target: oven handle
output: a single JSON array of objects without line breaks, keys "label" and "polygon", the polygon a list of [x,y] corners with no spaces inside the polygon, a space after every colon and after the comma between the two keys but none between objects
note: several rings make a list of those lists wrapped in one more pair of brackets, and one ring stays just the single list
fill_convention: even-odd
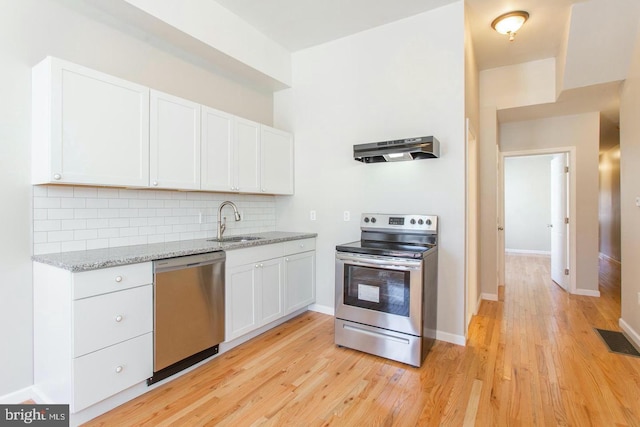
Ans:
[{"label": "oven handle", "polygon": [[419,270],[421,267],[421,260],[407,260],[395,258],[390,259],[388,258],[380,258],[372,256],[368,256],[365,258],[355,255],[351,255],[343,253],[337,253],[336,259],[349,262],[350,264],[368,267],[383,267],[398,270]]}]

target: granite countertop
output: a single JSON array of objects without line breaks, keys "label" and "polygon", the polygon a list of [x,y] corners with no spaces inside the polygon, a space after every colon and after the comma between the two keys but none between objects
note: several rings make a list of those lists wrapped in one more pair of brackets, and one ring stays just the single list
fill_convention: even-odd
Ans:
[{"label": "granite countertop", "polygon": [[34,255],[31,260],[75,272],[79,272],[121,265],[145,262],[160,259],[226,250],[230,250],[265,245],[294,240],[317,237],[317,233],[283,232],[265,232],[263,233],[251,233],[250,237],[259,237],[261,239],[236,242],[218,242],[202,239],[120,247],[71,252]]}]

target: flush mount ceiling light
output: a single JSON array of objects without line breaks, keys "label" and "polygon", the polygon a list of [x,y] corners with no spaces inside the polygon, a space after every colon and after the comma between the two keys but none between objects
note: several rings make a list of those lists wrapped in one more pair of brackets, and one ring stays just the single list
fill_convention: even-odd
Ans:
[{"label": "flush mount ceiling light", "polygon": [[513,41],[516,33],[522,26],[529,17],[529,13],[525,11],[514,11],[498,16],[491,24],[492,28],[501,34],[509,35],[509,41]]}]

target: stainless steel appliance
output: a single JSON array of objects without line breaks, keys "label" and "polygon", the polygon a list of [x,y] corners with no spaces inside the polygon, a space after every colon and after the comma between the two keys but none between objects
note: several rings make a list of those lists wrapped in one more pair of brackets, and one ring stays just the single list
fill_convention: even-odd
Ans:
[{"label": "stainless steel appliance", "polygon": [[420,367],[435,339],[437,318],[437,215],[417,215],[363,214],[361,218],[361,240],[336,246],[336,269],[335,344],[351,348]]},{"label": "stainless steel appliance", "polygon": [[206,358],[218,353],[218,344],[224,341],[225,320],[225,266],[226,254],[222,251],[154,261],[154,374],[147,382],[151,384],[161,380]]},{"label": "stainless steel appliance", "polygon": [[371,163],[401,161],[437,158],[440,156],[440,143],[435,137],[431,136],[418,137],[354,145],[353,150],[355,160],[365,163]]}]

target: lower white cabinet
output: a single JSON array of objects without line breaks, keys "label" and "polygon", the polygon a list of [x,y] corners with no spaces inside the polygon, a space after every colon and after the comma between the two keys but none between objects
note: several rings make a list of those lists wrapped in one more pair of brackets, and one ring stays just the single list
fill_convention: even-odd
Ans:
[{"label": "lower white cabinet", "polygon": [[259,327],[279,318],[283,315],[283,281],[282,270],[283,262],[281,258],[258,261],[239,266],[233,267],[227,269],[226,293],[227,303],[226,340],[234,339]]},{"label": "lower white cabinet", "polygon": [[34,275],[34,388],[48,403],[69,404],[71,413],[75,413],[149,378],[153,373],[153,270],[150,262],[76,273],[36,262],[33,269]]},{"label": "lower white cabinet", "polygon": [[227,251],[226,272],[226,320],[226,341],[232,340],[279,319],[284,316],[315,302],[315,238],[312,238],[250,248]]}]

